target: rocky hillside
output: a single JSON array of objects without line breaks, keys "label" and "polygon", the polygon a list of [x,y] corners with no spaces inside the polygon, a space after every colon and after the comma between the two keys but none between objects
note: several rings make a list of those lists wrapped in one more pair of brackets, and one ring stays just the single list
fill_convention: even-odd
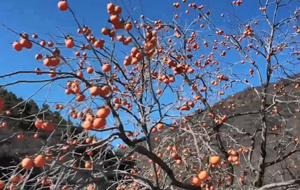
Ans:
[{"label": "rocky hillside", "polygon": [[[262,93],[262,87],[257,87],[244,90],[217,103],[213,107],[213,113],[219,117],[226,116],[228,119],[214,128],[212,126],[212,118],[207,110],[202,110],[201,113],[194,113],[178,121],[178,127],[166,129],[160,132],[151,135],[151,143],[155,153],[162,153],[165,161],[178,173],[183,176],[182,179],[188,181],[201,170],[205,170],[210,171],[211,175],[221,182],[223,177],[217,175],[216,171],[203,163],[207,163],[208,155],[216,154],[220,155],[222,160],[229,170],[237,177],[243,176],[245,180],[245,185],[251,185],[255,178],[255,171],[257,173],[259,160],[261,154],[260,150],[262,137],[261,132],[262,121],[260,107],[261,103],[261,99],[258,94]],[[265,119],[267,127],[266,146],[265,174],[263,179],[265,184],[267,184],[300,178],[300,172],[299,168],[300,160],[300,149],[298,145],[298,139],[300,136],[300,106],[299,75],[296,75],[289,79],[284,79],[270,85],[267,90],[267,98],[266,103],[269,107],[267,115]],[[176,165],[175,160],[171,158],[174,150],[168,151],[168,146],[176,146],[178,149],[178,153],[184,164],[180,164]],[[236,163],[227,161],[230,154],[227,153],[232,149],[239,153],[238,165]],[[141,167],[150,168],[149,159],[143,160],[140,161]],[[235,183],[234,188],[240,189],[239,183]],[[190,164],[194,167],[192,170],[186,168]],[[250,148],[253,147],[253,152],[249,157]],[[250,157],[251,162],[247,162]],[[297,185],[294,189],[298,189]],[[202,165],[198,162],[203,162]]]}]

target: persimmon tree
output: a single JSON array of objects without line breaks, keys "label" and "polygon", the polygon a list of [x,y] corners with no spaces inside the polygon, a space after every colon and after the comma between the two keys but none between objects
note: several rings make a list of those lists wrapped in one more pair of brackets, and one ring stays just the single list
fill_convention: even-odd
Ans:
[{"label": "persimmon tree", "polygon": [[[300,9],[298,0],[255,0],[255,9],[249,18],[240,15],[239,10],[245,3],[240,0],[231,2],[227,12],[216,12],[212,5],[185,0],[170,3],[170,8],[174,13],[171,18],[153,20],[145,14],[135,19],[131,13],[135,10],[124,11],[120,2],[108,3],[106,8],[98,11],[107,11],[108,22],[103,24],[103,29],[89,27],[80,23],[71,6],[77,2],[58,1],[58,10],[72,15],[74,19],[74,34],[66,34],[60,29],[62,36],[43,36],[16,31],[8,26],[3,26],[21,39],[11,43],[15,51],[26,51],[34,46],[40,48],[32,58],[43,65],[28,71],[20,70],[0,76],[4,78],[22,75],[23,79],[0,85],[4,87],[26,83],[40,83],[44,86],[53,85],[62,86],[61,91],[71,99],[63,104],[53,104],[53,109],[68,112],[69,116],[78,122],[83,131],[77,134],[64,133],[63,141],[59,144],[49,145],[49,141],[57,129],[70,128],[37,116],[31,123],[37,128],[37,134],[42,131],[48,131],[48,139],[35,155],[29,155],[18,165],[9,168],[9,174],[1,179],[0,188],[24,188],[28,182],[36,181],[30,185],[30,189],[49,187],[65,189],[103,189],[103,180],[110,184],[106,189],[190,189],[263,189],[299,187],[299,132],[297,128],[299,107],[299,62],[300,58],[299,41],[300,30],[299,25]],[[120,157],[111,146],[112,140],[121,140],[117,147],[126,154]],[[134,167],[119,169],[126,160],[136,163]],[[35,178],[29,176],[35,168],[44,168]],[[107,135],[101,139],[90,138],[94,134],[103,134]],[[229,26],[220,25],[220,19],[227,19]],[[36,80],[26,80],[26,75],[36,75]],[[2,115],[9,119],[8,111],[4,106]],[[237,90],[247,88],[243,95],[235,94]],[[2,127],[10,127],[8,123],[3,122]],[[109,154],[114,155],[108,159],[105,155]],[[73,177],[79,174],[84,177]]]}]

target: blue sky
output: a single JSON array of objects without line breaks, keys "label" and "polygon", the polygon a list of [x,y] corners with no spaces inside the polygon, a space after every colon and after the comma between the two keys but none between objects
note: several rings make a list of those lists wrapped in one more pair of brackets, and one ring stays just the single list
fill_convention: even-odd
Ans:
[{"label": "blue sky", "polygon": [[[57,9],[57,4],[58,0],[49,0],[45,1],[33,0],[15,0],[11,1],[5,0],[0,0],[0,22],[18,32],[26,32],[29,34],[36,33],[43,38],[50,39],[48,34],[56,35],[60,35],[58,27],[66,34],[75,34],[77,29],[76,24],[70,12],[62,12]],[[19,37],[0,25],[0,49],[1,53],[0,64],[1,65],[0,74],[1,75],[20,70],[33,70],[37,67],[43,67],[42,63],[35,60],[34,55],[41,50],[36,47],[30,50],[26,50],[19,52],[14,51],[11,45],[12,42],[19,39]],[[226,0],[201,1],[206,7],[210,7],[212,11],[211,17],[219,28],[226,28],[230,24],[235,24],[227,18],[229,17],[228,11],[234,11],[242,21],[261,14],[258,8],[257,1],[251,0],[245,0],[241,7],[231,6],[232,1]],[[111,26],[107,23],[108,17],[106,6],[108,1],[104,0],[91,0],[87,1],[69,0],[69,4],[75,13],[81,23],[88,24],[95,34],[101,37],[101,28],[105,26]],[[149,1],[145,0],[125,0],[123,1],[113,1],[122,7],[125,14],[131,13],[137,20],[142,13],[153,20],[162,19],[169,21],[173,18],[174,10],[172,4],[177,1],[165,0],[153,0]],[[44,90],[36,96],[32,98],[41,103],[47,98],[48,101],[54,101],[65,102],[70,100],[70,96],[64,96],[64,90],[57,84],[53,85],[48,96],[48,89]],[[23,84],[6,88],[12,91],[18,96],[26,98],[32,95],[42,84]],[[0,84],[2,84],[22,79],[33,80],[37,79],[35,75],[21,75],[16,77],[1,79]],[[249,74],[248,73],[250,66],[245,64],[245,66],[236,66],[234,72]],[[228,52],[228,56],[224,60],[232,62],[241,60],[236,54]],[[182,16],[181,24],[187,24],[192,15]],[[232,92],[241,91],[245,86],[237,85]],[[258,85],[257,76],[250,80],[254,85]],[[66,55],[72,55],[74,50],[66,52]],[[180,11],[184,15],[185,8],[180,7]],[[284,12],[279,17],[287,16],[288,12]],[[173,101],[165,97],[162,101]],[[222,13],[226,14],[223,18],[219,15]],[[263,23],[258,27],[266,27]],[[203,54],[207,53],[207,50],[203,50]],[[221,57],[219,62],[223,61]],[[42,76],[41,78],[48,78]]]},{"label": "blue sky", "polygon": [[[50,33],[54,35],[61,35],[57,28],[58,27],[66,34],[75,34],[77,27],[72,16],[69,12],[62,12],[57,10],[57,0],[44,1],[32,0],[22,1],[24,0],[16,0],[12,1],[0,0],[0,22],[18,32],[26,32],[29,34],[36,33],[43,38],[50,39],[48,35]],[[31,70],[37,67],[42,67],[41,63],[34,60],[34,55],[40,50],[36,48],[29,50],[18,52],[14,51],[10,43],[20,38],[1,26],[0,47],[2,56],[0,60],[0,64],[6,66],[1,68],[0,74],[4,74],[18,70]],[[103,0],[89,0],[88,2],[82,1],[69,0],[69,4],[76,14],[79,21],[85,21],[82,23],[87,23],[96,33],[100,34],[102,27],[107,25],[108,16],[106,9],[107,1]],[[135,10],[133,14],[135,18],[139,18],[139,15],[144,14],[154,20],[163,18],[172,19],[173,12],[172,1],[165,1],[163,2],[159,0],[150,1],[136,0],[125,1],[130,3],[124,4],[122,1],[116,1],[122,6],[125,13],[131,9]],[[217,22],[219,26],[223,26],[227,24],[227,19],[221,19],[220,14],[221,12],[225,12],[231,1],[215,0],[218,2],[216,6],[212,3],[205,5],[213,7],[213,11],[212,18]],[[36,89],[36,85],[31,84],[27,86],[25,91],[20,88],[14,88],[13,91],[19,96],[27,97],[31,95],[31,89]],[[238,13],[243,13],[243,9],[253,7],[255,3],[249,3],[252,1],[246,1],[239,9]],[[36,79],[36,76],[26,75],[26,79]],[[245,17],[245,14],[240,14],[239,16]],[[185,22],[188,20],[184,17],[183,21]],[[7,79],[7,81],[11,81],[13,79]]]}]

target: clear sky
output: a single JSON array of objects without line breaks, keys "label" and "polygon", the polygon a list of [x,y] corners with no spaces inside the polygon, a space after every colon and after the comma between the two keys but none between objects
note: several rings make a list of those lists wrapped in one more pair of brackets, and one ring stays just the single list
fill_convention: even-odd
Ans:
[{"label": "clear sky", "polygon": [[[56,28],[58,27],[66,34],[75,34],[77,29],[76,24],[70,12],[62,12],[57,9],[57,4],[58,0],[46,0],[42,1],[38,0],[0,0],[0,22],[5,25],[18,32],[26,32],[29,34],[36,33],[46,39],[50,39],[49,34],[60,36],[60,31]],[[42,63],[34,59],[35,54],[41,50],[36,47],[19,52],[14,51],[11,44],[14,40],[19,40],[19,37],[0,25],[0,63],[1,67],[0,71],[0,75],[22,70],[33,70],[38,67],[43,67]],[[230,24],[234,24],[229,19],[228,11],[234,11],[241,20],[245,20],[261,14],[258,8],[258,4],[256,0],[244,0],[242,6],[238,7],[231,7],[232,0],[206,0],[202,1],[205,6],[211,8],[211,17],[218,26],[222,28],[227,28]],[[172,4],[177,1],[165,0],[119,0],[114,2],[121,6],[126,14],[130,13],[134,18],[138,18],[142,14],[154,20],[162,19],[169,21],[173,18],[174,10]],[[68,0],[69,4],[75,13],[81,23],[88,24],[95,34],[101,36],[101,28],[110,25],[107,21],[108,17],[106,8],[108,0],[90,0],[86,1],[74,0]],[[70,96],[65,96],[62,88],[57,85],[53,85],[49,95],[47,89],[32,98],[40,103],[46,99],[51,102],[52,101],[66,102],[70,100]],[[27,98],[33,94],[42,84],[23,84],[9,87],[7,89],[13,92],[19,97]],[[21,76],[11,78],[1,79],[0,84],[2,84],[22,79],[29,80],[37,80],[36,75],[19,75]],[[236,67],[233,72],[243,73],[248,74],[250,66],[245,66],[241,67]],[[227,58],[238,61],[241,58],[228,54]],[[189,16],[182,16],[182,23],[188,23]],[[250,80],[254,85],[258,85],[257,77]],[[236,86],[234,92],[242,90],[243,86]],[[289,13],[283,13],[280,17],[284,16]],[[185,10],[180,8],[183,15]],[[219,16],[224,13],[225,17]],[[264,25],[259,26],[264,28]],[[167,102],[167,99],[162,100]]]}]

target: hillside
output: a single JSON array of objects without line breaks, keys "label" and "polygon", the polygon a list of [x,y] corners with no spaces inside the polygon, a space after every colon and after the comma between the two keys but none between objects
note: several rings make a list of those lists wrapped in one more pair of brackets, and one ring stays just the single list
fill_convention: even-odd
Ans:
[{"label": "hillside", "polygon": [[[164,130],[157,133],[151,134],[151,143],[155,153],[162,153],[163,159],[180,175],[183,180],[190,180],[192,175],[197,175],[198,172],[204,169],[208,171],[217,178],[214,180],[221,180],[223,176],[218,176],[214,169],[207,165],[203,165],[210,155],[218,154],[222,158],[224,165],[228,167],[229,175],[232,171],[235,180],[241,176],[245,178],[245,184],[251,184],[254,180],[254,175],[258,168],[257,168],[260,156],[261,134],[261,123],[260,109],[261,101],[257,94],[262,92],[263,87],[255,87],[246,89],[232,96],[226,98],[212,106],[213,112],[220,118],[225,115],[229,118],[223,123],[212,129],[212,118],[205,109],[200,113],[194,113],[178,121],[180,127],[170,128]],[[266,163],[264,179],[264,184],[279,182],[299,178],[300,174],[299,165],[300,151],[297,140],[300,136],[300,132],[299,128],[300,122],[299,118],[300,114],[299,104],[300,94],[298,83],[300,82],[298,74],[289,79],[285,79],[269,85],[266,104],[270,107],[266,119],[267,128]],[[238,165],[227,162],[229,156],[228,152],[231,148],[239,153],[239,161]],[[176,160],[171,157],[172,152],[178,152],[179,156],[183,161],[182,164],[176,164]],[[147,159],[141,159],[140,166],[146,168],[151,168]],[[167,150],[168,146],[176,146],[179,151]],[[189,164],[196,166],[190,170],[186,168]],[[234,189],[242,188],[235,183]],[[299,189],[297,185],[288,189]],[[254,151],[249,155],[252,146]],[[252,162],[247,162],[249,158]]]}]

